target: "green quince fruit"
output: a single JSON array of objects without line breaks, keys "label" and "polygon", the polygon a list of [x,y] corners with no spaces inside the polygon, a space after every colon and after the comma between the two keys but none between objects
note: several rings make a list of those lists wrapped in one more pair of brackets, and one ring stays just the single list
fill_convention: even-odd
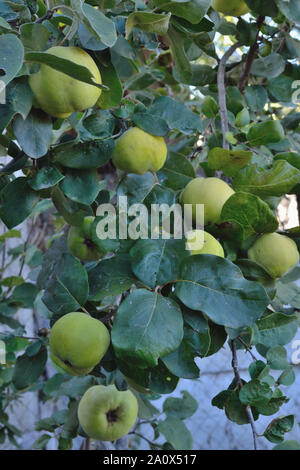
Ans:
[{"label": "green quince fruit", "polygon": [[209,233],[205,231],[197,229],[192,231],[187,234],[187,247],[190,251],[191,255],[202,254],[210,254],[224,258],[224,251],[222,246],[215,237],[214,237]]},{"label": "green quince fruit", "polygon": [[137,127],[132,127],[125,132],[117,139],[112,160],[115,167],[128,173],[135,173],[141,175],[149,171],[152,172],[157,172],[164,165],[167,155],[167,147],[163,138],[163,137],[154,136]]},{"label": "green quince fruit", "polygon": [[[213,177],[204,178],[200,177],[199,178],[195,178],[187,184],[181,196],[181,200],[182,204],[192,204],[192,208],[185,207],[186,214],[194,220],[192,221],[197,221],[197,211],[201,215],[200,209],[196,205],[204,204],[204,221],[205,225],[218,223],[221,215],[222,208],[225,203],[234,193],[233,189],[225,182],[217,178]],[[202,220],[199,217],[198,220]]]},{"label": "green quince fruit", "polygon": [[86,434],[91,438],[103,441],[111,441],[119,439],[128,433],[134,424],[136,420],[138,412],[138,404],[136,399],[131,391],[118,391],[115,385],[105,386],[101,385],[91,387],[87,390],[80,401],[78,409],[78,416],[79,422]]},{"label": "green quince fruit", "polygon": [[[73,78],[42,63],[38,72],[29,76],[29,84],[34,94],[35,99],[37,103],[43,111],[54,117],[65,118],[75,111],[82,111],[95,105],[102,91],[97,87],[83,82]],[[96,64],[90,55],[82,49],[77,47],[70,47],[56,46],[49,48],[46,52],[61,58],[69,60],[77,64],[85,67],[92,73],[95,83],[101,84],[101,76]]]},{"label": "green quince fruit", "polygon": [[87,216],[83,218],[81,225],[77,226],[71,226],[69,230],[67,241],[69,252],[74,256],[84,261],[90,261],[97,260],[103,257],[104,253],[100,249],[93,240],[92,233],[92,227],[95,217],[93,216]]},{"label": "green quince fruit", "polygon": [[299,254],[296,243],[290,237],[276,233],[268,233],[259,237],[254,244],[248,251],[248,258],[253,261],[261,265],[269,274],[274,279],[282,277],[287,272],[298,264],[299,260]]},{"label": "green quince fruit", "polygon": [[110,336],[108,330],[102,322],[82,312],[71,312],[61,317],[53,326],[50,333],[50,356],[53,363],[64,371],[72,375],[84,375],[89,373],[101,360],[105,354],[110,344]]},{"label": "green quince fruit", "polygon": [[233,16],[238,17],[243,15],[249,12],[250,10],[247,5],[243,0],[212,0],[212,2],[211,6],[217,11],[227,16]]}]

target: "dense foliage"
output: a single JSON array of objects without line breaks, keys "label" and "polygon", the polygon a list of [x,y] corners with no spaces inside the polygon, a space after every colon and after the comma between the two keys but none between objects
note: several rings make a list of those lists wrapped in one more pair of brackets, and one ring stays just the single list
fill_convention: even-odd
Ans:
[{"label": "dense foliage", "polygon": [[[131,446],[138,446],[140,422],[149,421],[153,428],[152,448],[192,449],[192,437],[183,422],[197,410],[196,399],[184,392],[181,399],[165,398],[162,418],[155,406],[155,398],[174,391],[180,379],[198,379],[201,359],[217,353],[228,340],[233,356],[233,382],[211,402],[225,412],[228,419],[240,425],[251,424],[256,443],[255,421],[262,415],[276,416],[263,434],[270,442],[299,450],[300,445],[283,437],[294,426],[294,416],[277,417],[281,407],[288,399],[280,388],[294,383],[295,376],[285,348],[299,331],[299,289],[293,282],[299,278],[299,267],[275,280],[263,266],[248,258],[248,252],[260,235],[279,231],[276,210],[283,194],[300,194],[300,111],[299,107],[300,69],[300,5],[298,0],[245,0],[251,13],[239,18],[225,17],[211,8],[211,0],[168,1],[72,0],[60,1],[0,0],[0,78],[5,85],[0,102],[0,155],[11,157],[1,168],[0,216],[7,229],[0,237],[2,251],[0,317],[7,362],[0,367],[0,444],[8,439],[17,446],[19,431],[9,421],[7,409],[27,391],[36,391],[44,402],[67,397],[67,404],[57,413],[35,424],[41,434],[34,447],[44,449],[52,435],[57,437],[59,449],[70,449],[75,436],[86,436],[77,419],[78,400],[93,384],[114,385],[121,391],[130,387],[139,403],[139,419],[133,429]],[[236,191],[223,205],[219,220],[205,228],[221,242],[226,257],[203,254],[190,255],[181,239],[102,239],[97,238],[98,206],[110,202],[118,208],[118,196],[127,196],[129,204],[173,204],[181,201],[182,190],[196,177],[219,177]],[[45,371],[49,350],[49,330],[61,316],[80,310],[102,321],[110,331],[111,345],[103,358],[88,375],[74,377],[61,371],[49,377]],[[155,173],[127,173],[116,168],[112,162],[116,140],[133,125],[154,136],[164,138],[168,148],[166,163]],[[48,48],[56,46],[83,48],[94,60],[103,80],[93,87],[95,98],[93,107],[80,108],[83,86],[94,83],[88,62],[79,65]],[[80,251],[70,253],[69,229],[79,228],[86,216],[96,217],[86,230],[103,258],[93,261]],[[66,114],[52,106],[57,87],[52,72],[61,71],[66,85],[71,78],[82,81]],[[36,332],[36,337],[30,339],[23,324],[15,317],[19,309],[33,309],[36,317],[47,321],[47,327]],[[239,374],[237,355],[239,349],[248,350],[250,379],[247,383]],[[17,244],[21,229],[17,226],[28,219],[28,236],[25,244]],[[283,233],[300,245],[300,228],[296,227]],[[35,86],[49,91],[44,107],[37,99]],[[53,70],[38,85],[32,86],[39,70]],[[5,275],[12,261],[20,265],[14,276]],[[16,239],[13,248],[7,249],[10,237]],[[23,278],[24,266],[31,270],[28,278]],[[43,220],[47,222],[45,231],[39,236]]]}]

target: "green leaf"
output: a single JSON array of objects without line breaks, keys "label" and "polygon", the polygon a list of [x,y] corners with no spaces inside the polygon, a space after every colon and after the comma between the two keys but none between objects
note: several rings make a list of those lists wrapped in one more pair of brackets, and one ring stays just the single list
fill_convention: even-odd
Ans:
[{"label": "green leaf", "polygon": [[11,120],[16,114],[20,114],[25,120],[31,108],[33,99],[33,95],[31,90],[28,84],[23,82],[16,81],[10,82],[6,89],[6,104],[0,104],[0,130],[2,130],[9,124]]},{"label": "green leaf", "polygon": [[201,310],[216,324],[234,328],[238,328],[252,325],[263,313],[269,302],[268,296],[263,288],[260,284],[244,279],[239,269],[232,263],[228,260],[212,255],[195,255],[183,261],[181,271],[181,278],[184,282],[176,282],[175,293],[185,305],[194,310]]},{"label": "green leaf", "polygon": [[[86,130],[91,134],[89,135],[95,136],[100,139],[105,139],[112,136],[115,126],[115,119],[109,111],[103,110],[97,110],[84,119],[82,123],[85,130]],[[113,141],[110,141],[111,145],[113,144]]]},{"label": "green leaf", "polygon": [[65,177],[55,166],[44,166],[31,178],[28,181],[29,186],[36,191],[44,189],[54,186]]},{"label": "green leaf", "polygon": [[286,315],[282,313],[272,313],[269,315],[265,316],[257,321],[257,326],[259,330],[259,337],[258,342],[262,344],[268,348],[273,347],[278,345],[283,346],[288,343],[293,339],[297,332],[298,328],[298,321],[296,315]]},{"label": "green leaf", "polygon": [[261,77],[267,78],[269,79],[274,78],[282,74],[285,69],[286,64],[284,60],[279,53],[272,53],[266,57],[262,57],[254,60],[254,62],[251,71],[252,74]]},{"label": "green leaf", "polygon": [[27,23],[22,25],[21,25],[20,29],[22,42],[24,47],[26,51],[42,51],[46,49],[48,41],[51,35],[50,31],[45,25],[38,23]]},{"label": "green leaf", "polygon": [[25,308],[32,308],[36,296],[38,292],[36,285],[28,282],[25,282],[20,285],[16,287],[15,288],[11,297],[11,301],[23,304],[24,309]]},{"label": "green leaf", "polygon": [[120,196],[127,196],[128,200],[128,205],[136,203],[143,203],[144,201],[151,192],[156,185],[156,183],[153,173],[148,172],[142,175],[129,174],[123,179],[118,187],[117,193],[117,197],[120,198]]},{"label": "green leaf", "polygon": [[2,189],[0,196],[1,201],[0,210],[0,217],[8,228],[13,228],[25,220],[30,214],[32,210],[37,203],[39,198],[38,194],[30,188],[25,177],[18,177]]},{"label": "green leaf", "polygon": [[97,64],[100,71],[103,84],[109,87],[109,90],[103,90],[97,103],[103,109],[110,109],[119,106],[122,99],[123,94],[122,85],[118,75],[113,65],[110,62],[107,66],[98,62]]},{"label": "green leaf", "polygon": [[270,365],[271,369],[276,370],[282,370],[289,366],[287,359],[287,352],[285,348],[281,346],[274,346],[267,351],[267,353],[266,357]]},{"label": "green leaf", "polygon": [[65,196],[58,186],[55,186],[51,193],[53,203],[59,214],[61,214],[68,224],[77,226],[80,225],[84,217],[89,215],[93,215],[92,209],[88,206],[77,203],[71,200]]},{"label": "green leaf", "polygon": [[184,328],[184,337],[179,347],[174,351],[167,355],[162,358],[162,361],[169,370],[176,376],[181,378],[190,379],[197,379],[199,376],[199,369],[194,360],[196,356],[199,356],[200,350],[203,343],[202,338],[198,333],[188,328]]},{"label": "green leaf", "polygon": [[278,226],[278,221],[267,203],[263,201],[258,197],[252,194],[243,192],[237,192],[230,197],[225,203],[222,209],[221,216],[221,222],[232,222],[238,224],[238,227],[242,229],[241,239],[246,240],[252,236],[264,233],[271,233],[277,230]]},{"label": "green leaf", "polygon": [[65,174],[65,178],[60,182],[60,187],[64,194],[70,199],[75,202],[83,204],[88,205],[92,204],[95,200],[101,188],[98,180],[98,176],[97,171],[91,170],[71,170]]},{"label": "green leaf", "polygon": [[[52,272],[50,271],[48,280],[46,278],[45,292],[42,299],[48,309],[60,316],[73,311],[77,311],[87,301],[89,288],[87,273],[79,260],[67,253],[60,253],[60,258],[51,263]],[[49,255],[45,254],[43,264],[48,264],[50,260],[51,252]]]},{"label": "green leaf", "polygon": [[16,363],[13,376],[12,381],[17,390],[21,390],[26,388],[30,385],[36,382],[43,372],[46,364],[47,358],[47,348],[43,347],[39,349],[36,355],[29,357],[26,353],[18,357]]},{"label": "green leaf", "polygon": [[59,163],[65,167],[76,169],[91,169],[98,168],[105,164],[110,158],[113,152],[114,146],[113,140],[109,139],[104,141],[80,142],[75,144],[72,142],[59,145],[52,151],[53,159],[55,162]]},{"label": "green leaf", "polygon": [[250,9],[259,15],[274,17],[278,15],[278,9],[274,0],[268,0],[268,2],[265,2],[265,0],[245,0]]},{"label": "green leaf", "polygon": [[187,254],[184,240],[176,240],[172,239],[166,240],[161,239],[157,240],[148,239],[144,240],[140,239],[134,245],[130,251],[132,269],[135,275],[145,284],[152,288],[158,285],[178,278],[179,274],[179,267],[181,262]]},{"label": "green leaf", "polygon": [[261,111],[264,107],[268,100],[268,95],[264,87],[259,85],[254,85],[252,86],[247,86],[245,89],[245,95],[247,103],[252,111],[257,112]]},{"label": "green leaf", "polygon": [[248,415],[246,411],[246,406],[242,405],[239,399],[238,391],[230,390],[225,390],[221,392],[216,396],[212,399],[212,405],[225,410],[225,413],[228,419],[240,425],[249,424],[249,419]]},{"label": "green leaf", "polygon": [[46,52],[26,52],[25,57],[26,61],[42,64],[44,64],[77,80],[81,81],[88,84],[93,85],[101,89],[105,86],[95,83],[92,72],[84,66],[79,65],[74,62],[70,60],[59,57],[52,53]]},{"label": "green leaf", "polygon": [[189,160],[179,153],[169,152],[167,159],[164,166],[157,174],[160,184],[168,187],[176,191],[180,190],[183,188],[196,176],[194,168]]},{"label": "green leaf", "polygon": [[300,288],[295,284],[294,283],[284,284],[279,281],[277,283],[277,296],[280,301],[284,304],[290,305],[290,306],[295,308],[299,308],[300,302]]},{"label": "green leaf", "polygon": [[52,436],[48,434],[43,434],[32,444],[32,448],[35,449],[39,450],[40,449],[44,449],[46,446],[48,442],[51,438]]},{"label": "green leaf", "polygon": [[138,289],[130,294],[121,304],[116,315],[112,331],[112,342],[116,355],[124,360],[133,361],[138,367],[145,368],[157,365],[159,357],[162,357],[170,353],[178,347],[183,337],[183,324],[182,315],[179,307],[174,301],[161,296],[156,293],[150,292],[143,289]]},{"label": "green leaf", "polygon": [[251,151],[235,150],[229,150],[217,147],[215,147],[209,151],[208,156],[208,164],[209,168],[216,170],[222,170],[225,175],[229,176],[233,176],[239,169],[243,168],[249,164],[251,160],[253,155]]},{"label": "green leaf", "polygon": [[181,34],[176,31],[172,26],[168,32],[168,36],[170,43],[172,53],[175,63],[178,76],[178,82],[182,81],[187,84],[190,83],[193,74],[192,73],[191,65],[187,57],[185,50],[185,37]]},{"label": "green leaf", "polygon": [[132,271],[130,263],[130,257],[126,254],[121,254],[111,258],[100,261],[96,266],[88,271],[88,276],[90,288],[90,300],[99,301],[110,295],[115,296],[119,295],[128,290],[137,281]]},{"label": "green leaf", "polygon": [[300,6],[298,1],[296,0],[289,0],[289,3],[284,0],[277,0],[278,5],[282,13],[291,21],[295,23],[300,24]]},{"label": "green leaf", "polygon": [[137,11],[130,14],[127,18],[125,27],[127,39],[134,27],[135,27],[144,31],[155,33],[161,35],[166,34],[169,26],[170,14],[159,14],[148,12]]},{"label": "green leaf", "polygon": [[281,196],[284,194],[289,193],[294,186],[298,183],[300,176],[300,171],[290,165],[290,164],[283,160],[277,160],[270,170],[261,170],[257,164],[250,165],[244,169],[241,170],[233,179],[233,189],[236,191],[241,191],[251,193],[261,197],[276,196]]},{"label": "green leaf", "polygon": [[295,382],[296,378],[296,376],[292,365],[291,365],[284,370],[277,380],[277,383],[281,385],[289,386],[293,384]]},{"label": "green leaf", "polygon": [[0,242],[3,242],[5,239],[10,238],[21,238],[21,232],[19,230],[14,230],[14,229],[7,231],[0,235]]},{"label": "green leaf", "polygon": [[159,431],[163,434],[167,441],[171,444],[174,449],[179,450],[191,450],[193,447],[193,441],[192,436],[190,432],[185,425],[181,420],[177,418],[172,416],[168,416],[165,421],[158,421],[158,427]]},{"label": "green leaf", "polygon": [[18,38],[15,34],[2,34],[0,37],[0,70],[4,71],[4,75],[1,75],[1,80],[7,85],[17,74],[21,68],[23,63],[24,55],[24,50],[22,42]]},{"label": "green leaf", "polygon": [[251,127],[247,135],[247,139],[250,146],[254,147],[267,144],[272,143],[280,142],[285,136],[283,127],[278,120],[271,120],[255,124]]},{"label": "green leaf", "polygon": [[174,15],[185,19],[193,24],[198,24],[206,14],[210,6],[211,2],[210,0],[193,0],[187,1],[181,0],[177,1],[167,0],[154,0],[154,4],[162,10],[171,12]]},{"label": "green leaf", "polygon": [[269,79],[266,86],[269,92],[278,102],[286,102],[288,103],[292,101],[293,88],[292,87],[294,80],[292,77],[288,77],[280,74],[280,76],[270,80]]},{"label": "green leaf", "polygon": [[181,420],[187,419],[193,415],[197,411],[198,407],[198,402],[188,393],[190,392],[183,390],[185,391],[181,391],[182,398],[169,397],[164,401],[163,406],[163,412],[168,416],[172,416]]},{"label": "green leaf", "polygon": [[279,450],[277,451],[284,450],[295,450],[299,451],[300,449],[300,445],[297,441],[293,440],[288,440],[280,444],[276,445],[273,449],[274,450]]},{"label": "green leaf", "polygon": [[90,376],[84,376],[82,377],[74,377],[67,381],[64,381],[56,392],[56,397],[63,397],[67,396],[71,398],[76,398],[83,395],[87,389],[94,385],[94,377]]},{"label": "green leaf", "polygon": [[52,138],[52,122],[50,116],[49,116],[42,112],[34,109],[30,113],[25,120],[20,116],[17,116],[13,124],[13,131],[23,151],[31,158],[39,158],[45,155],[48,151]]},{"label": "green leaf", "polygon": [[81,6],[85,19],[84,23],[90,32],[91,32],[104,44],[108,47],[112,47],[115,43],[117,39],[117,35],[115,25],[113,21],[106,16],[98,9],[92,8],[94,7],[90,5],[85,3]]},{"label": "green leaf", "polygon": [[300,170],[300,153],[292,152],[288,152],[284,153],[275,154],[274,161],[280,160],[284,160],[288,162],[291,166],[293,166],[299,170]]},{"label": "green leaf", "polygon": [[0,283],[2,284],[1,285],[8,287],[12,287],[17,286],[23,283],[24,281],[24,279],[22,277],[18,276],[10,276],[3,278]]},{"label": "green leaf", "polygon": [[256,379],[254,379],[244,385],[243,386],[239,393],[239,397],[241,402],[245,405],[249,405],[254,406],[260,405],[261,403],[268,402],[272,397],[272,390],[268,384],[263,383]]},{"label": "green leaf", "polygon": [[271,442],[277,444],[284,441],[284,434],[291,431],[294,425],[294,416],[292,415],[288,415],[278,418],[274,419],[268,426],[264,432],[264,436]]}]

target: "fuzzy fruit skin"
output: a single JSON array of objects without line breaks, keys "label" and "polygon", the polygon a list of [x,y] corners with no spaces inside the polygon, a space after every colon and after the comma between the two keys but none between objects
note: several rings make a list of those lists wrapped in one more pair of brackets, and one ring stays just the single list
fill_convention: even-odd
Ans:
[{"label": "fuzzy fruit skin", "polygon": [[264,267],[264,268],[270,275],[274,279],[282,277],[287,272],[298,264],[299,260],[299,254],[296,243],[287,236],[276,233],[271,233],[269,234],[265,234],[260,237],[248,251],[248,258]]},{"label": "fuzzy fruit skin", "polygon": [[90,261],[97,260],[103,257],[104,253],[97,246],[92,239],[92,225],[95,218],[92,216],[84,217],[82,224],[79,226],[71,226],[69,230],[67,240],[68,248],[71,254],[81,260],[86,261]]},{"label": "fuzzy fruit skin", "polygon": [[[209,233],[205,231],[201,230],[194,230],[189,233],[187,244],[187,246],[190,251],[191,255],[202,254],[210,254],[224,258],[224,251],[222,246],[215,237],[214,237]],[[199,241],[197,241],[197,234],[199,237]],[[203,245],[201,244],[203,239]],[[192,246],[197,245],[199,246]]]},{"label": "fuzzy fruit skin", "polygon": [[241,16],[249,12],[250,10],[247,5],[243,0],[212,0],[212,8],[213,8],[217,11],[229,16],[237,16],[235,17]]},{"label": "fuzzy fruit skin", "polygon": [[[82,111],[95,105],[102,91],[98,88],[75,79],[46,65],[42,64],[38,72],[29,76],[29,84],[34,94],[36,101],[42,110],[54,117],[65,118],[75,111]],[[78,65],[84,66],[89,69],[93,76],[96,83],[101,85],[101,76],[96,64],[89,54],[80,48],[76,47],[70,47],[56,46],[47,50],[46,52],[74,62]]]},{"label": "fuzzy fruit skin", "polygon": [[110,336],[108,331],[104,324],[98,320],[84,313],[78,312],[71,312],[60,318],[53,326],[50,333],[50,356],[52,361],[60,368],[72,375],[84,375],[90,372],[101,360],[105,354],[110,344]]},{"label": "fuzzy fruit skin", "polygon": [[[85,432],[89,437],[103,441],[112,441],[120,438],[128,433],[134,424],[136,420],[138,412],[138,404],[136,399],[131,391],[118,391],[114,385],[105,386],[101,385],[97,385],[88,389],[83,396],[79,404],[78,411],[78,417],[80,424]],[[109,411],[113,421],[109,421]]]},{"label": "fuzzy fruit skin", "polygon": [[149,171],[151,172],[155,172],[162,168],[165,162],[167,155],[167,147],[163,138],[163,137],[154,136],[145,132],[141,129],[137,127],[132,127],[125,132],[116,142],[116,143],[112,160],[115,167],[128,173],[143,174]]},{"label": "fuzzy fruit skin", "polygon": [[[222,208],[228,198],[234,194],[233,190],[226,182],[214,177],[204,178],[200,177],[194,179],[188,183],[183,192],[181,198],[182,204],[193,204],[192,211],[192,217],[193,221],[196,221],[196,204],[204,204],[204,225],[217,223],[220,219]],[[189,207],[184,209],[189,211]]]}]

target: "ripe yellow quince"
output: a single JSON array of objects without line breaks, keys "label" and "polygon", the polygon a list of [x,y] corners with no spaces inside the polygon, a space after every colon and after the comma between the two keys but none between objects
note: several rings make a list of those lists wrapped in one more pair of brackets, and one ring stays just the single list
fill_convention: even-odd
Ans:
[{"label": "ripe yellow quince", "polygon": [[162,168],[165,162],[167,155],[167,147],[163,137],[154,136],[137,127],[132,127],[122,134],[116,142],[112,160],[115,167],[128,173],[144,174],[149,171],[151,172],[155,172]]},{"label": "ripe yellow quince", "polygon": [[201,207],[197,208],[197,204],[204,204],[204,225],[218,223],[221,215],[222,208],[228,198],[234,194],[233,190],[226,182],[214,177],[205,178],[199,177],[200,178],[195,178],[187,184],[181,196],[181,200],[182,204],[192,204],[191,212],[187,206],[184,210],[192,217],[193,221],[200,221],[201,217],[197,218],[197,213],[201,214]]},{"label": "ripe yellow quince", "polygon": [[[54,117],[65,118],[75,111],[82,111],[95,105],[101,93],[100,89],[94,86],[75,79],[42,63],[38,72],[29,76],[29,83],[38,104],[43,111]],[[88,68],[93,75],[95,83],[101,84],[101,76],[96,64],[90,55],[82,49],[77,47],[70,47],[56,46],[47,50],[46,52]]]},{"label": "ripe yellow quince", "polygon": [[201,254],[210,254],[224,258],[224,251],[222,246],[215,237],[214,237],[209,233],[205,231],[197,229],[192,231],[187,234],[187,242],[186,244],[192,255]]},{"label": "ripe yellow quince", "polygon": [[109,347],[110,337],[108,330],[102,322],[82,312],[72,312],[63,316],[57,320],[51,329],[50,336],[50,357],[54,364],[64,371],[72,375],[84,375],[89,373],[101,360]]},{"label": "ripe yellow quince", "polygon": [[127,434],[134,424],[136,420],[138,412],[138,404],[136,398],[130,390],[124,391],[118,391],[115,385],[104,386],[102,385],[96,385],[87,390],[80,401],[78,409],[78,416],[79,422],[86,434],[92,438],[103,441],[112,441],[118,439]]},{"label": "ripe yellow quince", "polygon": [[243,0],[212,0],[212,5],[211,5],[215,10],[224,14],[224,15],[231,16],[237,16],[235,17],[241,16],[249,12],[250,10],[247,5]]},{"label": "ripe yellow quince", "polygon": [[276,233],[268,233],[270,234],[265,234],[258,238],[252,247],[248,251],[248,258],[261,265],[270,275],[274,279],[279,278],[299,263],[299,254],[296,243],[287,236]]}]

